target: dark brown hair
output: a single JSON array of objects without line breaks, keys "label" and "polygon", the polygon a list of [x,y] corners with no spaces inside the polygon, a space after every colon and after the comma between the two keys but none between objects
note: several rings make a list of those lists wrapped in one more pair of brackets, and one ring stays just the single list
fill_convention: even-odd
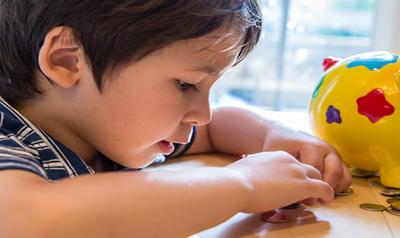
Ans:
[{"label": "dark brown hair", "polygon": [[106,0],[0,0],[0,95],[11,104],[17,104],[40,94],[35,74],[39,68],[38,63],[38,54],[47,33],[56,26],[66,26],[72,28],[78,44],[83,47],[87,61],[90,65],[99,90],[101,90],[102,81],[105,74],[112,72],[122,66],[140,59],[150,53],[178,40],[198,38],[214,31],[226,23],[237,21],[245,31],[245,39],[237,59],[238,64],[254,47],[259,39],[261,28],[261,13],[257,0]]}]

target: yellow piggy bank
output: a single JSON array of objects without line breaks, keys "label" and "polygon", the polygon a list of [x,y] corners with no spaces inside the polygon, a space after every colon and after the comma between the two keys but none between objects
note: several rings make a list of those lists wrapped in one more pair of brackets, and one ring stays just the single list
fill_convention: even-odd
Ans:
[{"label": "yellow piggy bank", "polygon": [[310,113],[311,127],[315,135],[332,144],[337,150],[346,164],[364,170],[380,172],[382,184],[389,187],[400,188],[400,64],[399,55],[386,52],[368,52],[337,61],[331,59],[325,62],[325,72],[314,91],[310,105]]}]

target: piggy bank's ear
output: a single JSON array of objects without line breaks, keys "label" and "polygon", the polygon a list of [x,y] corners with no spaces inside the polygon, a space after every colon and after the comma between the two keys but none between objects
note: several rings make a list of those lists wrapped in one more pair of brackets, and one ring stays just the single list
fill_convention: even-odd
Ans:
[{"label": "piggy bank's ear", "polygon": [[330,56],[324,59],[322,64],[323,66],[324,71],[326,71],[334,65],[339,61],[341,60],[341,58]]}]

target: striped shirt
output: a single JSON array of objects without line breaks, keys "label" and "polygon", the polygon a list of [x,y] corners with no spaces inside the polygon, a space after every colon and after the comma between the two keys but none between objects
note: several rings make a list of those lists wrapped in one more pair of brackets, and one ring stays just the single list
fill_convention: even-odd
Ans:
[{"label": "striped shirt", "polygon": [[[22,170],[34,173],[44,178],[49,181],[53,181],[65,178],[89,174],[93,174],[94,170],[87,165],[80,157],[61,143],[56,140],[42,130],[38,128],[23,116],[3,99],[0,96],[0,170]],[[181,145],[175,144],[176,148],[174,152],[168,157],[170,158],[179,156],[186,152],[194,140],[195,134],[195,127],[190,141],[187,145]],[[130,170],[116,164],[109,160],[109,166],[111,162],[112,168],[107,170],[112,171],[124,169]]]}]

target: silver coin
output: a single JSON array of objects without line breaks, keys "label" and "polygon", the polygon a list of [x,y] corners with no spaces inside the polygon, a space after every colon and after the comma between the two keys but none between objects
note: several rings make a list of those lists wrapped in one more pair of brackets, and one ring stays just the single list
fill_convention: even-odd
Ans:
[{"label": "silver coin", "polygon": [[380,212],[386,210],[386,207],[382,205],[369,203],[364,203],[359,205],[359,207],[362,209],[370,211],[378,211]]},{"label": "silver coin", "polygon": [[345,189],[344,191],[336,193],[335,196],[348,196],[353,194],[354,192],[354,190],[350,188]]},{"label": "silver coin", "polygon": [[391,214],[396,216],[400,216],[400,211],[398,210],[396,210],[389,206],[389,207],[386,208],[386,211]]},{"label": "silver coin", "polygon": [[351,167],[350,169],[349,167],[350,174],[351,172],[352,177],[359,178],[366,178],[375,176],[377,172],[375,171],[369,171],[353,167]]},{"label": "silver coin", "polygon": [[396,201],[390,204],[393,209],[400,211],[400,201]]},{"label": "silver coin", "polygon": [[400,189],[394,188],[385,188],[380,191],[380,194],[384,196],[393,197],[400,196]]},{"label": "silver coin", "polygon": [[389,198],[385,201],[390,204],[391,204],[395,202],[400,201],[400,197],[391,197],[393,198]]}]

